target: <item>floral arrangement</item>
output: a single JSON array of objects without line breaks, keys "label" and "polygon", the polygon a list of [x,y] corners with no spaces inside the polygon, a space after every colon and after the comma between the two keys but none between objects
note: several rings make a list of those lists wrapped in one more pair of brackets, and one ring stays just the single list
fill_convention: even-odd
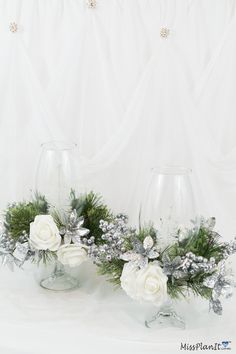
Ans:
[{"label": "floral arrangement", "polygon": [[164,304],[168,297],[178,299],[192,293],[209,300],[210,307],[217,314],[222,314],[222,307],[221,298],[232,296],[232,288],[236,285],[231,270],[226,269],[226,261],[229,256],[236,252],[236,240],[229,242],[222,242],[219,234],[214,230],[215,224],[215,218],[195,220],[191,229],[178,228],[172,243],[166,247],[162,246],[158,232],[152,225],[135,229],[128,226],[128,218],[122,214],[114,216],[106,205],[102,203],[101,198],[92,192],[78,197],[71,191],[69,207],[66,212],[58,211],[51,207],[43,195],[36,194],[34,199],[29,202],[16,203],[9,206],[5,212],[0,232],[0,254],[3,260],[3,264],[7,264],[12,270],[15,264],[21,268],[26,261],[37,263],[42,262],[46,263],[56,259],[62,264],[72,267],[78,266],[87,259],[91,259],[98,267],[99,274],[106,275],[108,279],[116,285],[121,286],[130,297],[140,302],[146,301],[160,307]]},{"label": "floral arrangement", "polygon": [[47,263],[57,259],[61,264],[73,267],[78,266],[87,259],[89,246],[94,243],[96,237],[98,243],[102,232],[99,227],[99,221],[101,218],[110,219],[110,213],[107,207],[100,201],[100,197],[91,192],[78,198],[72,190],[70,197],[70,204],[66,212],[60,212],[51,207],[44,196],[36,194],[34,199],[29,202],[22,202],[9,205],[4,215],[4,219],[1,224],[0,237],[0,255],[4,264],[8,265],[12,270],[15,266],[22,267],[27,260],[36,263],[42,262]]},{"label": "floral arrangement", "polygon": [[140,302],[145,301],[150,302],[159,307],[163,305],[168,297],[175,299],[188,296],[189,292],[209,300],[210,307],[216,314],[222,314],[222,307],[221,298],[232,296],[232,290],[235,283],[231,271],[226,269],[225,261],[232,254],[236,252],[236,240],[229,243],[221,242],[219,234],[213,230],[215,225],[215,218],[195,220],[192,229],[178,229],[173,243],[163,249],[159,242],[157,230],[150,226],[137,230],[127,227],[127,216],[119,215],[110,222],[101,220],[100,227],[103,232],[101,237],[103,244],[98,245],[94,244],[89,250],[89,254],[99,268],[99,273],[108,276],[109,280],[122,287],[130,297]]}]

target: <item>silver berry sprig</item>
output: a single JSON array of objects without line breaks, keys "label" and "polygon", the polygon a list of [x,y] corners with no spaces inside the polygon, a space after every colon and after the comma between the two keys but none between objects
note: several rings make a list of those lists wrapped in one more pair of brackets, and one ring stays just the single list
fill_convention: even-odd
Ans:
[{"label": "silver berry sprig", "polygon": [[126,215],[119,214],[111,221],[107,221],[101,220],[99,225],[103,233],[101,237],[103,244],[101,245],[94,245],[90,248],[89,252],[89,256],[93,259],[96,264],[100,263],[104,261],[110,261],[113,259],[119,259],[122,253],[126,252],[126,241],[131,231],[127,226],[128,219]]},{"label": "silver berry sprig", "polygon": [[209,273],[213,271],[215,269],[216,265],[216,261],[214,257],[212,257],[208,260],[207,258],[200,256],[198,256],[191,252],[188,252],[186,255],[181,257],[182,262],[181,263],[178,267],[177,269],[181,270],[186,273],[193,275],[199,272],[205,272]]}]

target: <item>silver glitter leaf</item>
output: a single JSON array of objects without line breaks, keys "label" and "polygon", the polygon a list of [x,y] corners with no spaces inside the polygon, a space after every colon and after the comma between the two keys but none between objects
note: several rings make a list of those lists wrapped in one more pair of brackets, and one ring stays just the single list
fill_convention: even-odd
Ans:
[{"label": "silver glitter leaf", "polygon": [[134,262],[139,268],[143,268],[147,266],[148,264],[148,258],[146,257],[141,257],[141,258]]},{"label": "silver glitter leaf", "polygon": [[173,275],[174,278],[179,279],[186,277],[186,273],[182,271],[178,270],[174,271],[172,275]]},{"label": "silver glitter leaf", "polygon": [[169,255],[165,253],[162,258],[163,266],[163,270],[166,275],[172,275],[174,278],[179,279],[185,277],[186,275],[183,271],[179,269],[182,265],[182,261],[180,256],[176,256],[171,262]]},{"label": "silver glitter leaf", "polygon": [[75,224],[76,222],[76,226],[78,229],[81,228],[82,224],[83,226],[84,221],[84,217],[80,216],[82,217],[78,217],[80,218],[76,219]]},{"label": "silver glitter leaf", "polygon": [[70,214],[69,218],[69,222],[73,224],[73,223],[77,222],[78,216],[77,215],[77,211],[74,209]]},{"label": "silver glitter leaf", "polygon": [[140,240],[136,239],[134,239],[133,242],[134,251],[137,253],[142,254],[146,251],[145,250],[143,246],[143,244]]},{"label": "silver glitter leaf", "polygon": [[22,244],[18,242],[16,243],[16,247],[13,253],[13,257],[21,262],[24,262],[27,256],[29,250],[29,246],[28,242]]},{"label": "silver glitter leaf", "polygon": [[84,237],[88,235],[90,231],[88,229],[81,227],[80,226],[77,230],[78,233],[80,237]]},{"label": "silver glitter leaf", "polygon": [[71,233],[67,231],[64,236],[64,244],[70,244],[72,239],[72,237]]},{"label": "silver glitter leaf", "polygon": [[178,232],[178,241],[181,242],[185,241],[190,235],[190,231],[186,228],[180,228]]},{"label": "silver glitter leaf", "polygon": [[154,248],[152,248],[148,253],[148,258],[150,259],[154,259],[158,257],[159,256],[159,252]]},{"label": "silver glitter leaf", "polygon": [[14,271],[14,265],[15,263],[14,258],[11,254],[7,254],[3,256],[2,263],[3,266],[7,265],[10,270],[13,271]]},{"label": "silver glitter leaf", "polygon": [[211,298],[210,303],[210,309],[213,309],[214,312],[219,315],[222,315],[222,305],[219,299],[215,300],[212,300]]},{"label": "silver glitter leaf", "polygon": [[204,280],[203,285],[209,288],[213,289],[217,281],[218,277],[217,275],[213,275],[208,277]]},{"label": "silver glitter leaf", "polygon": [[139,259],[140,259],[141,255],[136,253],[137,252],[130,251],[125,252],[127,253],[121,254],[120,258],[125,261],[131,262],[136,261]]},{"label": "silver glitter leaf", "polygon": [[182,261],[180,256],[177,256],[173,259],[172,264],[174,267],[178,267],[181,263]]},{"label": "silver glitter leaf", "polygon": [[211,218],[204,220],[203,224],[201,225],[206,229],[211,230],[215,227],[216,223],[216,221],[215,217],[211,217]]},{"label": "silver glitter leaf", "polygon": [[147,238],[146,236],[143,242],[143,246],[145,250],[148,250],[152,248],[154,244],[153,238],[151,236],[147,236]]}]

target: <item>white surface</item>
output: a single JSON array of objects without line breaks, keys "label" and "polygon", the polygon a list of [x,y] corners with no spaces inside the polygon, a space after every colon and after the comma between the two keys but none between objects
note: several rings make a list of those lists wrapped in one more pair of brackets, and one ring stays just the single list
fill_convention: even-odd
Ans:
[{"label": "white surface", "polygon": [[226,340],[232,340],[232,353],[235,349],[235,332],[234,319],[236,314],[235,299],[224,301],[224,316],[218,316],[208,312],[208,303],[192,299],[189,303],[181,302],[178,308],[179,312],[185,316],[187,324],[186,330],[172,328],[160,329],[147,329],[144,325],[144,320],[155,313],[155,308],[138,304],[129,299],[122,291],[114,291],[112,287],[102,279],[97,277],[94,267],[88,263],[80,267],[81,288],[75,291],[64,293],[55,293],[41,289],[34,280],[33,274],[29,271],[23,272],[18,270],[14,274],[2,269],[0,276],[0,330],[1,335],[0,352],[4,354],[21,354],[66,353],[70,354],[79,353],[129,353],[133,352],[140,353],[178,353],[181,341],[193,344],[200,341],[209,344]]}]

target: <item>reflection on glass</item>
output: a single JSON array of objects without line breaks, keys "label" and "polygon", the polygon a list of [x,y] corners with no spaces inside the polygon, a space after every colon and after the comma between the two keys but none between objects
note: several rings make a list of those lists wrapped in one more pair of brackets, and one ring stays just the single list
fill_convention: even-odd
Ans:
[{"label": "reflection on glass", "polygon": [[142,204],[140,214],[142,224],[152,222],[153,226],[158,230],[163,245],[170,243],[176,235],[178,228],[190,228],[194,226],[190,221],[196,218],[196,212],[191,182],[190,178],[191,170],[184,167],[172,166],[166,166],[168,167],[153,168],[152,173],[151,180]]},{"label": "reflection on glass", "polygon": [[38,165],[36,177],[36,188],[40,193],[44,194],[52,205],[60,209],[64,209],[67,206],[70,190],[76,188],[76,165],[75,160],[76,144],[64,142],[53,141],[41,145],[42,149]]}]

